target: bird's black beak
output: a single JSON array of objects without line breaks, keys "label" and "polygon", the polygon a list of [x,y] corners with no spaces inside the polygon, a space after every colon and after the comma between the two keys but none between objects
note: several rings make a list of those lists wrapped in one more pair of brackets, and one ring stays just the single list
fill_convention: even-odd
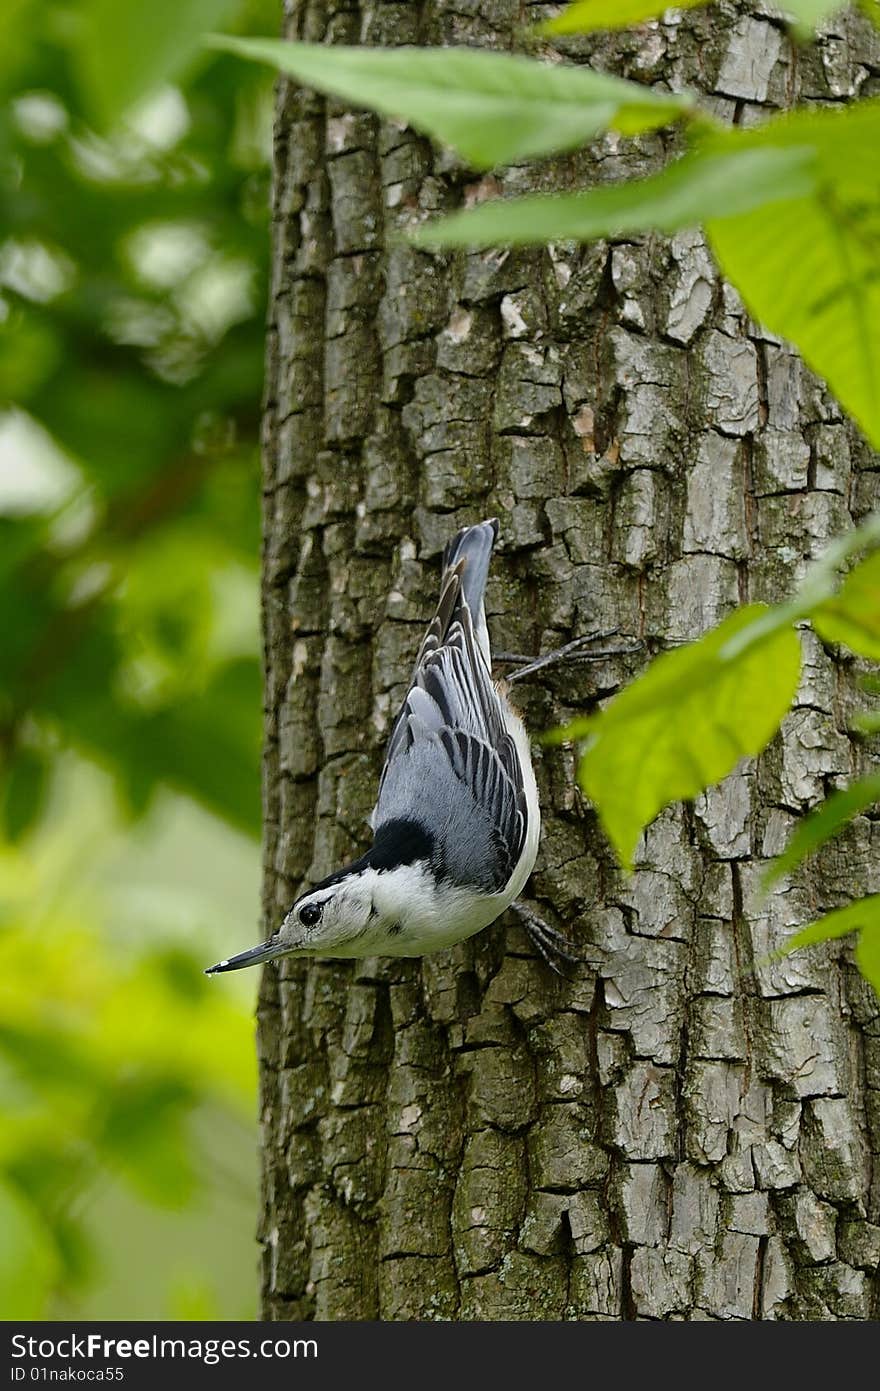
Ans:
[{"label": "bird's black beak", "polygon": [[283,954],[284,948],[275,941],[271,940],[222,961],[205,970],[205,974],[214,974],[237,970],[252,966],[259,965],[274,959]]}]

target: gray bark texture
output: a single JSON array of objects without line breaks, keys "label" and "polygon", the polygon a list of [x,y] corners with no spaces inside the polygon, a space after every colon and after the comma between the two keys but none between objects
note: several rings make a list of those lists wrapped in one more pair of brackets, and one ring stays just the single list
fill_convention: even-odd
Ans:
[{"label": "gray bark texture", "polygon": [[[790,930],[859,893],[880,890],[876,824],[865,818],[765,902],[759,877],[800,813],[862,768],[866,752],[846,732],[855,697],[851,670],[805,633],[805,672],[796,707],[770,749],[696,802],[664,813],[642,839],[635,875],[623,876],[575,782],[572,751],[536,749],[545,833],[528,900],[578,941],[590,962],[562,981],[547,970],[512,917],[457,948],[422,960],[283,964],[265,971],[258,1020],[262,1075],[264,1310],[269,1319],[866,1319],[875,1315],[880,1205],[880,1024],[877,1000],[855,971],[846,941],[766,965]],[[413,251],[395,234],[412,219],[498,193],[613,181],[659,168],[679,136],[605,137],[589,152],[478,177],[401,125],[343,109],[282,81],[279,92],[265,450],[265,929],[272,929],[299,890],[363,850],[386,736],[437,592],[441,545],[458,525],[497,513],[502,534],[488,593],[494,647],[534,654],[596,629],[645,640],[639,655],[556,671],[516,692],[534,734],[610,696],[662,647],[696,637],[742,601],[782,599],[826,542],[878,505],[880,466],[794,351],[752,322],[716,273],[699,232],[528,252],[436,256]],[[717,112],[744,123],[799,101],[841,101],[880,87],[880,44],[860,19],[838,16],[819,45],[795,51],[777,17],[721,3],[621,35],[568,41],[563,51],[625,77],[700,89]],[[372,44],[464,43],[506,50],[539,10],[513,0],[291,1],[284,25],[288,37]]]}]

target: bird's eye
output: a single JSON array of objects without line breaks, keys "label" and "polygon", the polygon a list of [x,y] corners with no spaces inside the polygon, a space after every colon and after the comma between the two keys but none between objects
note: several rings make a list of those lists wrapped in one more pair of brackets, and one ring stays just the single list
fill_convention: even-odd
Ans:
[{"label": "bird's eye", "polygon": [[314,902],[303,904],[297,913],[300,921],[303,925],[308,927],[313,926],[318,923],[322,915],[323,909],[323,904]]}]

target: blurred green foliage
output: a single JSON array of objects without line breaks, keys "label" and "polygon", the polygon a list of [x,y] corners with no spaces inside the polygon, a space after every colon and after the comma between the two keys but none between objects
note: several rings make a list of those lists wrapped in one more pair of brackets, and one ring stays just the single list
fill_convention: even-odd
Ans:
[{"label": "blurred green foliage", "polygon": [[[260,701],[256,597],[259,544],[258,443],[267,267],[271,76],[204,48],[200,36],[218,24],[245,35],[278,27],[276,0],[68,0],[6,0],[0,18],[0,608],[4,628],[0,650],[0,1316],[34,1317],[73,1307],[99,1279],[108,1241],[98,1198],[118,1185],[141,1201],[181,1210],[202,1203],[213,1182],[210,1128],[250,1121],[255,1104],[248,991],[219,994],[200,969],[223,954],[224,913],[211,906],[212,857],[225,854],[227,830],[204,835],[190,876],[205,887],[171,929],[154,913],[139,913],[136,935],[105,911],[106,885],[84,900],[69,889],[99,862],[120,817],[133,839],[158,825],[172,789],[252,840],[253,882],[259,821]],[[84,795],[90,763],[116,791],[113,814]],[[196,1273],[175,1311],[239,1313],[211,1305]],[[193,813],[180,821],[183,844],[194,826]],[[115,895],[125,917],[132,897]]]}]

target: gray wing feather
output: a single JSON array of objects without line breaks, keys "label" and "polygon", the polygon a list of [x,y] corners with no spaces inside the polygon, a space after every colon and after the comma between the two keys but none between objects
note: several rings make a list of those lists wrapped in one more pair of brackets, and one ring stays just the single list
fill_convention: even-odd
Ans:
[{"label": "gray wing feather", "polygon": [[461,563],[446,573],[436,616],[420,648],[412,683],[392,730],[372,823],[375,830],[386,821],[406,817],[427,821],[426,810],[430,803],[430,826],[438,840],[438,870],[453,880],[494,892],[504,888],[519,860],[526,837],[527,807],[518,752],[505,724],[502,707],[475,633],[470,610],[462,595]]}]

